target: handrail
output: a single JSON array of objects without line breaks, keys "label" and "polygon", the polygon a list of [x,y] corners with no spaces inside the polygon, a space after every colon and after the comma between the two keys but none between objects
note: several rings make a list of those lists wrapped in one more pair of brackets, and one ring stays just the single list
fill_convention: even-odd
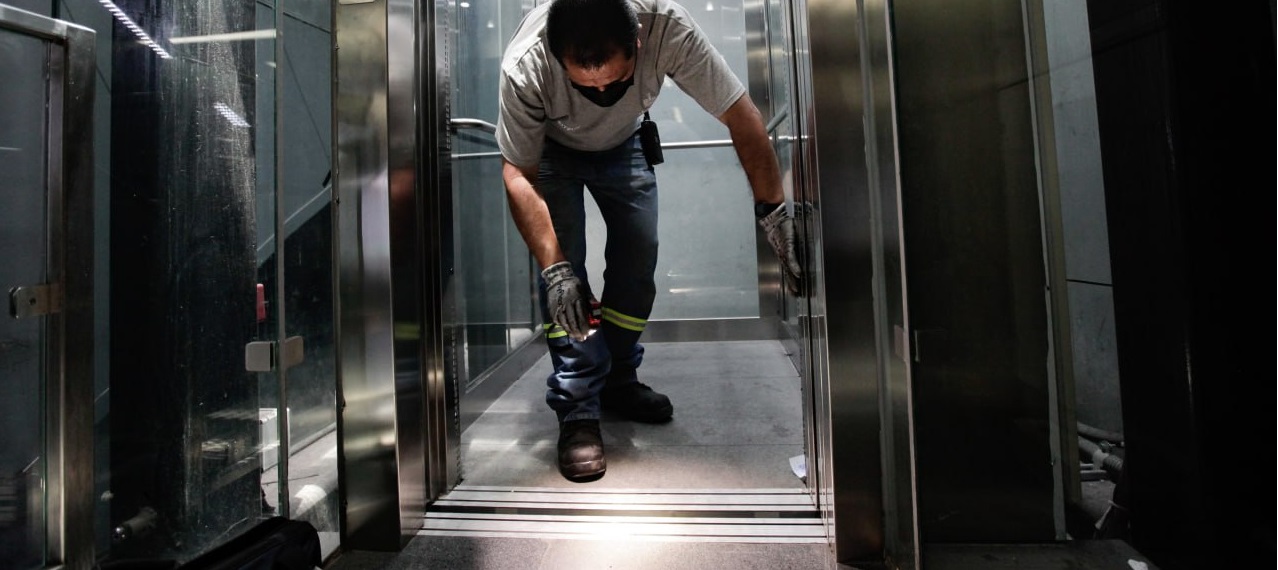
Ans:
[{"label": "handrail", "polygon": [[[663,150],[674,150],[729,147],[734,143],[728,139],[665,143],[661,144]],[[475,129],[495,134],[496,125],[479,119],[467,118],[450,119],[450,128],[454,131],[465,129]],[[790,107],[786,106],[779,111],[765,126],[766,131],[774,141],[792,141],[796,139],[792,136],[782,137],[775,136],[774,132],[788,116]],[[500,152],[474,152],[456,154],[451,157],[454,159],[472,159],[501,157]]]},{"label": "handrail", "polygon": [[481,130],[492,134],[496,133],[497,125],[480,119],[470,118],[455,118],[450,120],[450,127],[454,132],[463,129],[470,129]]},{"label": "handrail", "polygon": [[788,105],[779,110],[779,112],[770,119],[765,128],[765,132],[772,134],[788,116],[789,112],[789,107]]}]

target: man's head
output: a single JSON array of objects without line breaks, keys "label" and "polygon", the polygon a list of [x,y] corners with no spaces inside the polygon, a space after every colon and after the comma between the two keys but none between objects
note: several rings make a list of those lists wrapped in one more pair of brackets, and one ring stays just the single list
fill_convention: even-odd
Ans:
[{"label": "man's head", "polygon": [[582,96],[603,107],[611,106],[620,100],[634,81],[635,55],[638,44],[638,19],[628,0],[553,0],[549,10],[546,30],[550,51],[564,68],[569,81]]},{"label": "man's head", "polygon": [[625,61],[633,58],[637,44],[639,25],[637,17],[629,0],[553,0],[547,16],[546,32],[551,53],[561,64],[589,69],[599,68],[619,56]]}]

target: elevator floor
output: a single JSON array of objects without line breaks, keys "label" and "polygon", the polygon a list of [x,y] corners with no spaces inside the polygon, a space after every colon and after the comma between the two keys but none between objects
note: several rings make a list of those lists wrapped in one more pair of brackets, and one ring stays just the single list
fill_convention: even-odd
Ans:
[{"label": "elevator floor", "polygon": [[804,484],[791,468],[790,459],[802,454],[803,428],[799,377],[780,343],[775,341],[732,341],[720,342],[645,343],[645,359],[640,368],[640,380],[670,397],[675,409],[672,422],[656,425],[635,423],[606,415],[601,422],[608,469],[603,479],[582,485],[564,480],[555,467],[557,428],[555,415],[544,403],[545,379],[552,367],[545,355],[461,435],[462,484],[472,486],[573,488],[578,490],[613,489],[804,489]]},{"label": "elevator floor", "polygon": [[791,463],[803,453],[803,427],[799,378],[781,344],[775,341],[648,343],[640,379],[671,398],[676,410],[672,422],[650,426],[607,416],[601,421],[608,467],[604,478],[584,485],[563,480],[555,466],[557,427],[555,415],[544,403],[545,379],[551,368],[548,357],[541,358],[461,435],[462,483],[432,505],[423,529],[400,554],[388,555],[358,552],[341,556],[334,567],[343,570],[366,568],[571,569],[581,568],[644,569],[662,568],[717,569],[831,569],[824,530],[803,482]]}]

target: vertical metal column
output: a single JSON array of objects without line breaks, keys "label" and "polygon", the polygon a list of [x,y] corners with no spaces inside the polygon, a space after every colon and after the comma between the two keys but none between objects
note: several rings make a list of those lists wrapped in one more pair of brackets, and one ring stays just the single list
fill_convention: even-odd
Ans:
[{"label": "vertical metal column", "polygon": [[885,548],[881,429],[884,421],[880,404],[885,330],[882,282],[877,280],[883,261],[879,204],[874,197],[869,163],[873,158],[867,127],[867,87],[862,6],[831,0],[807,1],[796,17],[796,42],[811,48],[798,54],[801,124],[805,180],[795,199],[808,209],[807,227],[812,301],[809,328],[812,340],[813,369],[817,379],[814,423],[820,456],[817,470],[823,507],[833,509],[836,556],[839,562],[876,565],[883,563]]},{"label": "vertical metal column", "polygon": [[335,15],[336,59],[335,88],[337,158],[334,179],[337,194],[339,342],[339,363],[343,421],[341,470],[344,499],[343,517],[344,545],[351,549],[397,550],[421,527],[425,501],[426,465],[423,437],[424,400],[421,301],[421,217],[415,205],[417,192],[416,71],[414,58],[419,15],[412,0],[376,0],[369,2],[339,1]]},{"label": "vertical metal column", "polygon": [[423,376],[425,383],[425,451],[427,455],[426,492],[430,501],[449,490],[460,479],[460,393],[456,333],[457,295],[453,285],[454,252],[452,154],[450,123],[453,55],[449,52],[456,26],[452,0],[436,0],[425,3],[418,21],[417,65],[418,75],[413,85],[418,90],[414,99],[419,115],[417,123],[420,151],[412,157],[419,161],[418,170],[421,182],[418,186],[417,203],[424,242],[420,261],[424,283],[419,293],[423,304]]}]

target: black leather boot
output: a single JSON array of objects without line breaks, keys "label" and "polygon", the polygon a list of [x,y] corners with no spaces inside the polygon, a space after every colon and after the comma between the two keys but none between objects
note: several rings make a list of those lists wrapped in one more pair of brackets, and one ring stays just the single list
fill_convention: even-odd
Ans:
[{"label": "black leather boot", "polygon": [[601,405],[604,410],[618,414],[630,420],[647,423],[663,423],[672,419],[673,407],[668,397],[655,391],[650,387],[637,381],[618,387],[605,387],[600,396]]},{"label": "black leather boot", "polygon": [[558,460],[560,473],[567,479],[576,482],[586,482],[599,479],[604,475],[606,467],[602,438],[601,438],[599,421],[591,419],[566,421],[561,424],[558,442]]}]

